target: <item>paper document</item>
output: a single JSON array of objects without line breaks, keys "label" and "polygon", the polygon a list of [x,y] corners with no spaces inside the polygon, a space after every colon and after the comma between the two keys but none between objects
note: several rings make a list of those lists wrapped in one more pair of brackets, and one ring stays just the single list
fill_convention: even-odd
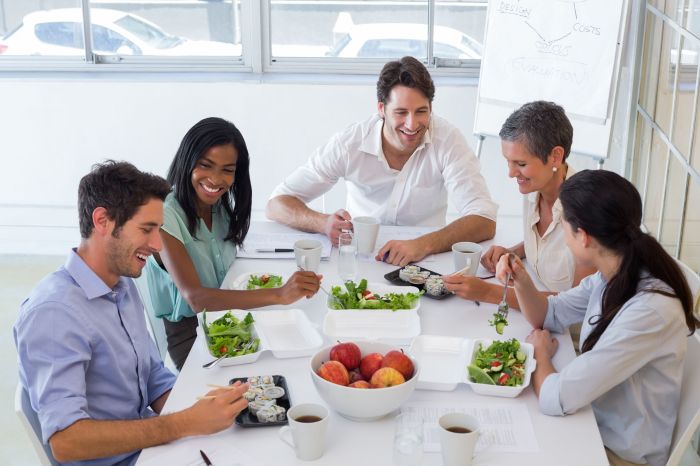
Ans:
[{"label": "paper document", "polygon": [[[322,244],[322,251],[321,256],[322,260],[326,260],[330,258],[332,245],[326,235],[300,232],[288,233],[260,233],[250,232],[247,236],[242,247],[238,248],[237,258],[244,258],[269,259],[294,259],[293,245],[296,241],[304,239],[311,239],[320,241]],[[270,252],[276,250],[291,250],[291,252]],[[259,251],[266,250],[267,252]]]},{"label": "paper document", "polygon": [[221,432],[214,435],[188,438],[176,441],[168,444],[150,448],[143,451],[135,466],[159,466],[166,465],[201,466],[205,464],[199,451],[203,450],[213,465],[240,466],[267,466],[264,462],[253,458],[234,446],[235,441],[229,432]]},{"label": "paper document", "polygon": [[454,406],[436,405],[431,402],[414,402],[406,404],[401,408],[401,412],[413,412],[421,414],[425,421],[424,444],[424,452],[440,452],[439,428],[438,421],[439,417],[450,412],[466,413],[475,416],[479,421],[481,428],[481,433],[475,451],[502,452],[538,452],[539,448],[530,416],[527,407],[524,403],[510,404],[499,404],[467,403]]}]

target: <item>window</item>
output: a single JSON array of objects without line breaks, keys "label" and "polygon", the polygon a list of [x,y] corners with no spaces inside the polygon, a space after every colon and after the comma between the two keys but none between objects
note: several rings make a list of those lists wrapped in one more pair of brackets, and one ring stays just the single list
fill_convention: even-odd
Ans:
[{"label": "window", "polygon": [[[214,69],[220,70],[268,72],[282,71],[375,73],[387,59],[412,55],[434,68],[447,67],[467,68],[476,77],[481,56],[487,0],[361,0],[161,0],[157,1],[119,0],[43,0],[28,2],[0,2],[0,62],[4,69],[31,68],[42,63],[40,57],[53,57],[51,64],[81,60],[93,66],[75,67],[81,71],[97,69],[102,65],[157,71],[173,69],[192,71]],[[83,24],[83,7],[87,3],[90,26]]]}]

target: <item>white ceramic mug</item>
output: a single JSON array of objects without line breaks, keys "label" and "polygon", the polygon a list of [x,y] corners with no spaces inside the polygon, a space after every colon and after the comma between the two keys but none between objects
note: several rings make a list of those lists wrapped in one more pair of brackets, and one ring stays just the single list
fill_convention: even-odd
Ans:
[{"label": "white ceramic mug", "polygon": [[[294,449],[298,459],[306,461],[316,460],[324,454],[325,436],[328,420],[328,409],[321,405],[308,403],[293,406],[287,413],[289,425],[282,427],[279,431],[279,436],[281,440]],[[287,433],[291,431],[291,439],[288,438]]]},{"label": "white ceramic mug", "polygon": [[471,242],[459,242],[452,245],[452,251],[455,269],[456,272],[468,266],[468,271],[463,272],[463,275],[475,275],[478,269],[480,257],[482,253],[482,248],[479,244]]},{"label": "white ceramic mug", "polygon": [[305,239],[306,240],[299,240],[294,243],[294,252],[297,265],[304,270],[312,271],[318,274],[322,250],[322,245],[321,241]]},{"label": "white ceramic mug", "polygon": [[365,216],[360,216],[352,219],[354,233],[358,251],[359,254],[368,255],[372,254],[374,251],[380,226],[379,220],[373,217]]},{"label": "white ceramic mug", "polygon": [[439,433],[442,456],[444,466],[470,466],[473,458],[475,449],[480,433],[478,420],[472,415],[461,413],[448,413],[440,417],[439,422]]}]

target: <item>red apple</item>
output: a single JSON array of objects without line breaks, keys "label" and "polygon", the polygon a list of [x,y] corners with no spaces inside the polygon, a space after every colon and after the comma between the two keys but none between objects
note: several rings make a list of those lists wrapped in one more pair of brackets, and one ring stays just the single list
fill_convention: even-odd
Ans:
[{"label": "red apple", "polygon": [[404,376],[397,370],[391,367],[382,367],[375,372],[372,377],[370,383],[372,388],[382,388],[389,387],[401,384],[405,382]]},{"label": "red apple", "polygon": [[346,343],[340,343],[332,347],[330,353],[330,359],[336,361],[340,362],[345,366],[348,371],[359,367],[361,358],[361,352],[358,346],[353,343],[350,342]]},{"label": "red apple", "polygon": [[364,377],[361,373],[359,369],[354,369],[350,371],[349,372],[349,379],[351,384],[357,381],[365,381]]},{"label": "red apple", "polygon": [[357,380],[349,385],[349,387],[364,389],[370,389],[371,387],[370,383],[364,380]]},{"label": "red apple", "polygon": [[382,367],[390,367],[395,369],[401,373],[405,379],[410,379],[414,371],[414,366],[410,358],[401,351],[394,350],[387,353],[384,357],[382,363]]},{"label": "red apple", "polygon": [[326,361],[317,371],[318,375],[324,379],[330,382],[345,386],[349,384],[349,375],[347,370],[344,365],[337,361]]},{"label": "red apple", "polygon": [[370,380],[375,371],[381,368],[383,357],[380,353],[372,353],[363,357],[360,363],[360,371],[362,375],[366,380]]}]

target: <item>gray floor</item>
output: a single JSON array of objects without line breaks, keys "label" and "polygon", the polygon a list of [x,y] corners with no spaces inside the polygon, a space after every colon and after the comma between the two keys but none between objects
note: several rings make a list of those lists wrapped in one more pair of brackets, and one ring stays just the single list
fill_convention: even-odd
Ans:
[{"label": "gray floor", "polygon": [[30,443],[14,412],[14,393],[17,381],[17,360],[12,333],[12,328],[20,304],[40,279],[63,264],[65,258],[57,256],[22,256],[0,255],[0,354],[4,355],[0,360],[0,399],[6,400],[0,407],[0,466],[30,466],[40,464]]}]

